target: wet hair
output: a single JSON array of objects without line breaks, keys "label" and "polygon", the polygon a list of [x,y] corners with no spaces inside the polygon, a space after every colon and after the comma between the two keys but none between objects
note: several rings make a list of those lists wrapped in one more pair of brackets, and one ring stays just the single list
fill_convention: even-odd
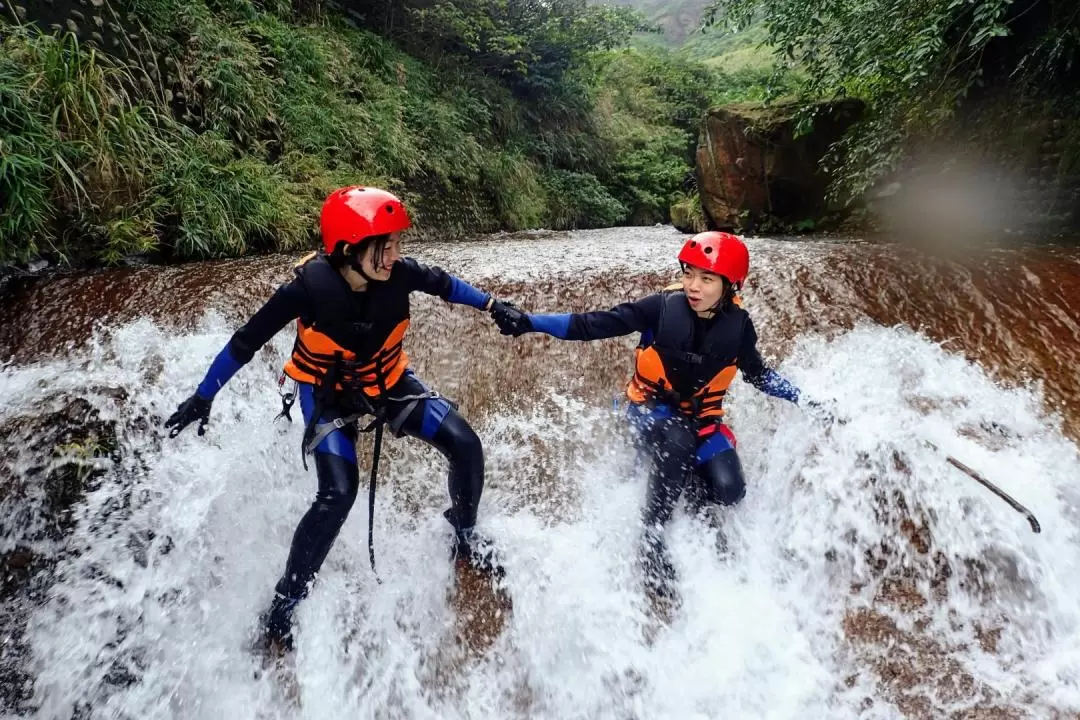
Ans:
[{"label": "wet hair", "polygon": [[721,309],[726,310],[731,307],[737,294],[737,286],[731,282],[724,276],[720,276],[723,284],[723,290],[719,305]]},{"label": "wet hair", "polygon": [[367,247],[372,246],[373,259],[380,260],[390,239],[390,234],[382,234],[367,237],[355,244],[350,244],[343,241],[338,242],[334,250],[328,257],[331,266],[338,270],[347,265],[353,265],[357,267]]}]

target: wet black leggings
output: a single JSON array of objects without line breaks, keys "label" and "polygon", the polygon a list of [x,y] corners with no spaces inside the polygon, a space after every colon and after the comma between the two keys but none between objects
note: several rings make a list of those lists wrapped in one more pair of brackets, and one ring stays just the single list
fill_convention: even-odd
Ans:
[{"label": "wet black leggings", "polygon": [[739,458],[734,449],[716,454],[700,465],[696,464],[696,454],[700,443],[697,434],[689,422],[681,416],[654,420],[642,431],[639,441],[650,456],[652,464],[643,519],[647,538],[659,539],[682,493],[689,483],[691,504],[707,502],[731,506],[741,501],[745,494],[745,482]]},{"label": "wet black leggings", "polygon": [[[276,586],[276,591],[287,598],[298,599],[303,597],[326,557],[357,496],[359,485],[359,469],[351,459],[316,449],[315,466],[318,478],[318,491],[314,501],[295,531],[284,574]],[[445,403],[445,400],[426,400],[417,404],[401,426],[400,434],[421,438],[439,450],[449,461],[449,491],[452,506],[447,517],[458,530],[475,526],[478,505],[484,483],[484,457],[480,439],[464,419],[452,408],[443,406],[436,415],[446,414],[436,426],[429,403]],[[337,432],[347,433],[348,441],[355,443],[358,434],[354,424]]]}]

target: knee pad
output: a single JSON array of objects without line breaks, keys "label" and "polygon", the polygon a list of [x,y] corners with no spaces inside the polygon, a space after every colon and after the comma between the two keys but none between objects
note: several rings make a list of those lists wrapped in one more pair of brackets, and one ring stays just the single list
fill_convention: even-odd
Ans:
[{"label": "knee pad", "polygon": [[745,482],[741,476],[736,478],[732,478],[727,482],[721,484],[713,485],[710,494],[710,499],[714,502],[724,505],[733,505],[739,503],[745,496],[746,487]]},{"label": "knee pad", "polygon": [[708,498],[711,502],[727,505],[734,505],[741,501],[745,495],[745,481],[738,456],[733,449],[714,456],[706,463],[698,467],[698,472],[705,487]]}]

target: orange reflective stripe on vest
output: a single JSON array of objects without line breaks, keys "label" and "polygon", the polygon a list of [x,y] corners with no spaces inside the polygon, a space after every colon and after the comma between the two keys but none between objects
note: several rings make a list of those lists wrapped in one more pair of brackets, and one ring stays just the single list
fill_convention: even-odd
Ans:
[{"label": "orange reflective stripe on vest", "polygon": [[[667,377],[667,373],[659,353],[653,346],[636,351],[635,372],[626,389],[627,398],[631,402],[639,404],[646,403],[652,400],[665,401],[664,395],[672,393],[672,385]],[[715,375],[689,399],[677,399],[679,408],[682,412],[699,417],[722,417],[724,413],[722,406],[726,392],[738,371],[735,364],[726,367]]]},{"label": "orange reflective stripe on vest", "polygon": [[398,382],[408,366],[408,358],[403,349],[403,341],[410,322],[406,318],[394,328],[380,348],[369,358],[358,359],[354,353],[345,349],[326,335],[297,321],[298,331],[292,355],[284,367],[285,374],[298,382],[319,384],[337,361],[342,362],[337,379],[337,388],[362,389],[365,394],[374,398]]},{"label": "orange reflective stripe on vest", "polygon": [[[724,415],[723,402],[727,391],[736,374],[737,366],[734,362],[721,368],[706,381],[704,377],[696,378],[697,383],[703,383],[697,391],[688,396],[678,394],[672,384],[665,361],[685,363],[688,359],[692,364],[708,361],[714,368],[717,364],[701,356],[694,360],[685,346],[694,330],[689,324],[693,318],[692,310],[677,298],[683,295],[681,281],[665,288],[659,326],[653,329],[652,345],[637,348],[635,359],[635,371],[626,389],[627,399],[634,403],[658,402],[675,406],[685,414],[700,418],[719,418]],[[732,299],[735,305],[741,307],[742,298],[737,295]]]}]

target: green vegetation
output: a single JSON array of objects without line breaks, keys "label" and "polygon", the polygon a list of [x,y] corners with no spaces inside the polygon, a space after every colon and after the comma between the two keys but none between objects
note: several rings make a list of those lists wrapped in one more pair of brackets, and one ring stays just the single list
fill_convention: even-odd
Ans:
[{"label": "green vegetation", "polygon": [[[332,8],[318,0],[111,0],[78,35],[40,30],[33,14],[83,16],[61,0],[31,7],[25,25],[0,20],[0,265],[43,257],[77,263],[116,263],[135,253],[166,259],[216,257],[310,245],[322,197],[332,188],[351,183],[378,184],[404,196],[421,233],[442,235],[536,227],[563,228],[666,221],[672,209],[692,224],[700,211],[688,182],[702,113],[712,104],[797,96],[806,102],[846,95],[866,99],[870,112],[830,158],[839,197],[859,197],[900,166],[914,141],[981,133],[984,146],[1028,152],[1051,136],[1063,151],[1051,156],[1060,176],[1080,176],[1080,12],[1071,0],[730,0],[630,1],[642,11],[587,4],[585,0],[339,0]],[[997,122],[970,121],[989,106]],[[702,12],[713,27],[697,31]]]},{"label": "green vegetation", "polygon": [[700,122],[704,112],[715,100],[717,77],[702,65],[677,58],[665,51],[627,51],[609,56],[599,74],[601,88],[597,101],[601,137],[606,141],[610,160],[603,178],[613,195],[628,209],[633,222],[645,224],[667,218],[668,210],[692,168]]},{"label": "green vegetation", "polygon": [[0,261],[26,260],[43,254],[65,261],[99,260],[110,264],[131,253],[159,251],[181,257],[206,257],[243,253],[247,248],[297,247],[307,240],[312,192],[287,175],[288,165],[268,163],[254,154],[244,154],[224,133],[242,134],[252,114],[221,85],[218,102],[235,104],[215,117],[217,126],[200,131],[173,118],[166,105],[133,93],[138,71],[79,45],[73,35],[42,35],[29,28],[16,28],[4,35],[0,51],[0,194],[8,200],[0,225]]},{"label": "green vegetation", "polygon": [[[858,197],[900,166],[910,148],[933,140],[970,141],[1001,156],[1015,156],[1031,150],[1031,138],[1047,137],[1045,126],[1059,127],[1055,132],[1080,139],[1080,84],[1076,70],[1080,55],[1080,9],[1074,0],[927,0],[915,3],[883,0],[718,0],[711,10],[714,23],[751,27],[763,23],[780,67],[798,67],[802,75],[801,94],[808,99],[855,96],[868,101],[869,118],[844,140],[834,160],[841,197]],[[1061,167],[1062,173],[1076,173],[1077,167]]]},{"label": "green vegetation", "polygon": [[769,36],[765,25],[759,21],[741,24],[713,22],[703,27],[712,3],[701,0],[630,0],[629,4],[644,14],[656,27],[654,32],[637,32],[632,40],[633,47],[644,52],[670,50],[670,55],[680,61],[703,65],[713,71],[708,87],[715,89],[711,97],[715,104],[748,101],[767,101],[797,96],[802,80],[801,75],[791,63],[778,65],[773,50],[768,44]]},{"label": "green vegetation", "polygon": [[344,15],[319,4],[257,0],[114,0],[125,44],[109,56],[67,34],[44,34],[34,25],[0,25],[0,191],[7,200],[0,222],[0,262],[23,262],[41,256],[77,263],[114,263],[135,252],[166,259],[216,257],[309,245],[321,200],[330,189],[348,183],[377,184],[403,195],[421,232],[446,234],[536,227],[565,228],[662,221],[691,168],[700,115],[719,92],[720,75],[664,51],[636,52],[625,49],[641,18],[627,9],[588,6],[583,0],[459,0],[344,4]]}]

